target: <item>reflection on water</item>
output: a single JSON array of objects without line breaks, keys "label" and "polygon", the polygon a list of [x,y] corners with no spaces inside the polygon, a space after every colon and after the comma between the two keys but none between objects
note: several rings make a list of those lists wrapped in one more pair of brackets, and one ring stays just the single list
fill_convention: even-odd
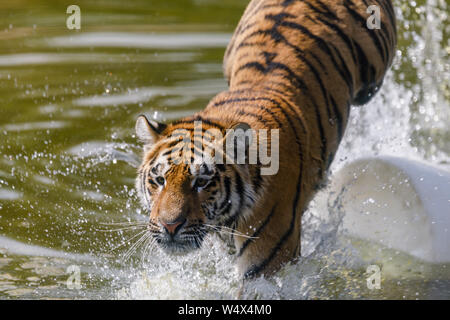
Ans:
[{"label": "reflection on water", "polygon": [[[152,2],[139,1],[125,8],[120,1],[102,2],[101,6],[88,1],[79,1],[83,16],[82,31],[68,31],[64,25],[65,10],[59,11],[52,0],[29,1],[0,3],[0,113],[0,298],[234,298],[240,289],[240,282],[233,267],[233,259],[219,241],[209,239],[205,250],[181,257],[168,257],[157,250],[144,257],[139,247],[129,259],[123,258],[137,238],[138,227],[116,226],[109,223],[145,221],[146,215],[139,206],[134,188],[134,178],[140,152],[133,130],[136,117],[143,112],[158,120],[169,121],[183,117],[203,108],[212,96],[226,87],[221,64],[224,48],[245,6],[240,0],[194,1],[190,3],[172,0],[169,9],[166,1]],[[448,30],[446,3],[438,1],[418,1],[414,8],[407,0],[397,2],[401,38],[397,60],[380,93],[368,106],[353,109],[349,127],[332,168],[334,172],[351,160],[367,155],[392,154],[429,161],[449,169],[449,108]],[[450,266],[425,264],[399,252],[346,237],[340,225],[345,208],[316,201],[304,216],[303,256],[298,262],[287,266],[272,279],[259,279],[246,284],[243,298],[287,298],[291,299],[336,298],[392,298],[403,299],[450,298]],[[382,265],[382,289],[368,290],[366,267],[371,264]],[[67,268],[73,265],[80,267],[82,289],[69,289],[66,282],[70,275]],[[25,15],[32,7],[35,16]]]},{"label": "reflection on water", "polygon": [[126,48],[157,49],[188,49],[211,48],[225,48],[231,37],[229,33],[192,33],[172,34],[168,33],[160,34],[147,34],[125,33],[104,33],[90,33],[66,37],[59,37],[46,40],[49,47],[72,47],[76,48],[89,47]]},{"label": "reflection on water", "polygon": [[171,62],[192,62],[197,54],[192,52],[179,53],[145,54],[120,54],[106,53],[102,54],[90,53],[35,53],[13,54],[0,55],[0,66],[4,67],[13,66],[40,65],[45,64],[49,64],[53,65],[58,64],[80,64],[85,63],[89,64],[98,63],[134,63],[138,62],[143,63],[156,63],[160,62],[164,63]]}]

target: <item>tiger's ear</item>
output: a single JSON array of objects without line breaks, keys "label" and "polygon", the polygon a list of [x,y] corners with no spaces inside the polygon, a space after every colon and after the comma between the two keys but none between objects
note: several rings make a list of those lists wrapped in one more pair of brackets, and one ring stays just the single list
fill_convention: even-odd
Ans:
[{"label": "tiger's ear", "polygon": [[137,137],[145,144],[153,144],[159,139],[161,134],[167,126],[166,124],[160,123],[153,120],[149,120],[145,115],[140,115],[137,120],[135,128]]},{"label": "tiger's ear", "polygon": [[241,122],[234,125],[229,129],[227,129],[224,139],[224,145],[226,149],[227,158],[234,159],[235,163],[242,164],[246,163],[246,159],[248,159],[249,154],[249,150],[253,140],[253,133],[249,124]]}]

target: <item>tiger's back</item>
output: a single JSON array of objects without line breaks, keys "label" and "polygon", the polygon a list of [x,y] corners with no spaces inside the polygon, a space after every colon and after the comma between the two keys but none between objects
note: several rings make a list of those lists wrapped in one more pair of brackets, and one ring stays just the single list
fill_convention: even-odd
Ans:
[{"label": "tiger's back", "polygon": [[[315,155],[329,164],[345,130],[349,113],[349,106],[365,104],[369,101],[382,85],[384,76],[394,57],[396,43],[395,18],[391,1],[379,0],[253,0],[247,8],[226,51],[224,59],[224,69],[231,91],[242,90],[265,90],[282,96],[303,111],[304,120],[313,131],[321,133],[314,145],[322,145],[322,150]],[[368,29],[367,24],[368,15],[367,10],[372,4],[381,9],[380,29]]]},{"label": "tiger's back", "polygon": [[[192,130],[194,121],[201,121],[206,128],[215,128],[222,131],[239,123],[245,123],[253,129],[279,129],[279,171],[271,176],[261,176],[259,165],[217,167],[220,172],[215,179],[217,204],[211,205],[218,213],[207,212],[206,217],[221,215],[227,218],[215,220],[219,227],[225,227],[250,237],[233,237],[241,272],[248,277],[275,270],[300,254],[301,215],[323,179],[345,131],[351,104],[359,105],[368,102],[381,86],[385,74],[392,62],[395,53],[396,37],[394,12],[390,0],[252,0],[246,9],[226,51],[224,59],[224,71],[229,83],[229,90],[218,94],[203,111],[164,127],[159,134],[159,144],[179,128]],[[367,28],[368,7],[372,5],[380,7],[380,29]],[[145,172],[146,164],[154,162],[155,151],[148,155],[141,169]],[[162,214],[152,209],[151,220],[158,221]],[[168,144],[157,148],[168,150],[174,146]],[[206,212],[208,207],[201,203],[197,207]],[[182,198],[194,196],[187,192]]]},{"label": "tiger's back", "polygon": [[[395,14],[390,0],[253,0],[248,6],[227,48],[224,58],[224,71],[231,90],[247,85],[255,87],[264,82],[268,86],[281,86],[284,94],[291,90],[293,95],[302,89],[311,88],[311,81],[321,82],[327,90],[336,94],[343,87],[333,80],[344,81],[348,89],[351,103],[358,105],[366,103],[381,85],[385,72],[391,64],[395,54],[396,36]],[[374,12],[373,5],[380,9],[379,24],[372,27],[368,24],[369,12]],[[286,74],[277,74],[277,69],[289,74],[290,79],[286,79]],[[294,75],[302,75],[303,80],[307,80],[308,86]],[[256,75],[251,71],[260,70],[263,74]]]}]

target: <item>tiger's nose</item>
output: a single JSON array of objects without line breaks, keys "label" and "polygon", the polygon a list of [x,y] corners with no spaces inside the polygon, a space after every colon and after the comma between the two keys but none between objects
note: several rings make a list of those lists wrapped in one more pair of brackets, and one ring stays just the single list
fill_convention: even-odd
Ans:
[{"label": "tiger's nose", "polygon": [[168,222],[161,220],[160,221],[160,222],[165,229],[169,234],[173,236],[174,235],[179,231],[186,220],[186,218],[182,218],[181,219],[177,219],[177,220],[172,222]]}]

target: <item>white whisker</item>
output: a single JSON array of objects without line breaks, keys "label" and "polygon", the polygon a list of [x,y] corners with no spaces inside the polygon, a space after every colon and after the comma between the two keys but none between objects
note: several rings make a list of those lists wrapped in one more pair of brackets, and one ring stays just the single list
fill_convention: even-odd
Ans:
[{"label": "white whisker", "polygon": [[118,226],[123,226],[140,225],[146,225],[149,223],[146,221],[128,221],[126,222],[116,222],[104,223],[100,223],[101,225]]},{"label": "white whisker", "polygon": [[[208,224],[203,224],[206,226],[220,233],[223,233],[232,235],[244,238],[253,239],[258,239],[258,237],[249,236],[232,229],[227,227],[210,225]],[[223,230],[224,229],[226,230]],[[233,231],[230,231],[231,230]]]},{"label": "white whisker", "polygon": [[111,249],[110,252],[111,252],[123,246],[131,241],[137,237],[141,235],[146,232],[148,231],[146,230],[144,230],[140,232],[131,237],[127,240],[126,240],[119,245]]},{"label": "white whisker", "polygon": [[151,235],[150,233],[146,232],[148,230],[145,230],[146,233],[141,236],[126,252],[123,256],[122,259],[124,261],[128,261],[131,256],[144,241]]},{"label": "white whisker", "polygon": [[130,226],[121,228],[111,229],[95,229],[96,231],[103,232],[117,232],[131,230],[146,228],[148,226],[146,225],[137,225],[133,226]]}]

